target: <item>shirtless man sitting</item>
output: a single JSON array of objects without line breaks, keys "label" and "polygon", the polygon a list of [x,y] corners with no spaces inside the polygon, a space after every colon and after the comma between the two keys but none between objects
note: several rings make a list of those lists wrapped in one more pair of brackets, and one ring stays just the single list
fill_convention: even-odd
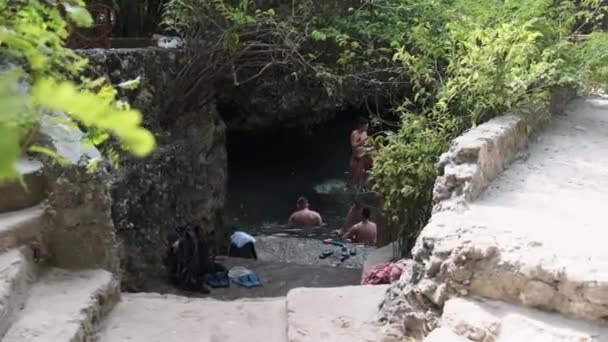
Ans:
[{"label": "shirtless man sitting", "polygon": [[361,220],[361,211],[362,207],[356,197],[355,198],[347,214],[344,222],[341,228],[335,231],[336,235],[342,236],[346,234],[349,230],[353,226]]},{"label": "shirtless man sitting", "polygon": [[323,223],[320,214],[314,211],[309,209],[309,205],[308,200],[304,197],[300,197],[296,203],[297,211],[292,214],[289,218],[288,223],[291,225],[298,225],[308,227],[320,227]]},{"label": "shirtless man sitting", "polygon": [[355,242],[362,243],[370,245],[375,245],[377,241],[377,228],[376,223],[370,221],[371,213],[369,208],[362,208],[362,221],[356,224],[344,235],[343,239],[349,239]]}]

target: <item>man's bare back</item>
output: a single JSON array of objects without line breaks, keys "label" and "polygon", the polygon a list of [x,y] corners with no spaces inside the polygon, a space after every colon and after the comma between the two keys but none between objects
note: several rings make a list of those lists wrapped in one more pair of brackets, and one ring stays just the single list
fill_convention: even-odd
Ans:
[{"label": "man's bare back", "polygon": [[293,224],[297,225],[317,227],[322,225],[322,219],[319,213],[316,212],[307,208],[302,210],[297,211],[292,214],[289,219],[289,224]]},{"label": "man's bare back", "polygon": [[362,221],[353,226],[345,236],[346,239],[350,239],[357,242],[371,245],[375,245],[377,240],[377,227],[376,223],[369,221]]},{"label": "man's bare back", "polygon": [[298,199],[296,206],[298,210],[290,215],[288,222],[291,225],[299,225],[309,227],[319,227],[323,224],[321,216],[318,212],[308,209],[308,202],[306,198],[302,197]]},{"label": "man's bare back", "polygon": [[349,230],[344,236],[345,239],[350,239],[357,242],[366,244],[375,245],[377,241],[377,226],[375,222],[370,221],[370,217],[371,213],[368,207],[362,210],[362,221],[358,223],[353,226]]}]

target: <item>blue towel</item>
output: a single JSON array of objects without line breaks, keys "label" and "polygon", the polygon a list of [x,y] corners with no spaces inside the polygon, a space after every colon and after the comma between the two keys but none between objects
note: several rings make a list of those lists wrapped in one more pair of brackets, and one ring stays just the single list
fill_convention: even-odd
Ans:
[{"label": "blue towel", "polygon": [[213,288],[228,288],[230,284],[230,280],[226,272],[217,272],[219,273],[207,274],[204,275],[204,279],[206,284]]},{"label": "blue towel", "polygon": [[232,279],[232,281],[238,285],[248,288],[250,288],[257,287],[262,285],[261,282],[260,278],[253,272],[252,272]]}]

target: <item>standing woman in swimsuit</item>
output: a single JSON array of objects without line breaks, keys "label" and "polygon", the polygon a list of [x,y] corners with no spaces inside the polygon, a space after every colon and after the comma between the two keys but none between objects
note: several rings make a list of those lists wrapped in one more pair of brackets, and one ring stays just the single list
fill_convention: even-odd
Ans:
[{"label": "standing woman in swimsuit", "polygon": [[352,154],[350,164],[350,184],[358,187],[364,184],[366,176],[366,168],[367,164],[366,152],[364,146],[365,142],[368,138],[368,133],[369,124],[367,119],[360,118],[358,128],[351,133],[350,139],[352,150]]}]

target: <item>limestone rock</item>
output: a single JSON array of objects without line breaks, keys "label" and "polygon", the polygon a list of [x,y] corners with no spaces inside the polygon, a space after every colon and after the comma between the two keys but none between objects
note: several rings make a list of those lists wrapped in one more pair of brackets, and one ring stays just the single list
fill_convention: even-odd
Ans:
[{"label": "limestone rock", "polygon": [[[452,335],[456,335],[467,338],[465,340],[481,342],[504,342],[537,341],[541,342],[570,341],[574,342],[587,341],[608,341],[608,326],[598,322],[586,322],[579,320],[566,318],[561,315],[513,305],[502,302],[473,298],[469,299],[453,298],[446,302],[440,324],[442,328],[437,330],[450,331]],[[461,339],[455,338],[444,341],[458,341]]]},{"label": "limestone rock", "polygon": [[119,284],[109,272],[101,270],[93,270],[77,272],[72,272],[56,269],[51,269],[33,285],[23,309],[19,312],[19,316],[3,338],[3,342],[20,342],[24,341],[39,342],[81,342],[90,341],[98,324],[118,301],[120,297]]}]

